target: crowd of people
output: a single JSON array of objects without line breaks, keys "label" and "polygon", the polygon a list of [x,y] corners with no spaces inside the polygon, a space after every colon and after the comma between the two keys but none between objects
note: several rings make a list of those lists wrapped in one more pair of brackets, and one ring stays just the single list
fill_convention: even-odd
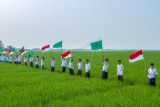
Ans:
[{"label": "crowd of people", "polygon": [[[35,64],[35,66],[37,69],[40,68],[43,70],[45,69],[45,59],[43,56],[40,61],[40,59],[38,55],[36,58],[32,57],[29,57],[29,59],[26,55],[24,58],[24,65],[27,66],[30,64],[30,67],[33,67]],[[5,55],[1,54],[3,55],[0,55],[0,61],[2,62],[11,63],[15,63],[13,64],[17,65],[22,63],[22,56],[20,55],[16,55],[13,59],[12,55],[9,56]],[[154,86],[156,85],[157,70],[156,69],[154,66],[154,63],[152,63],[151,62],[150,67],[147,71],[149,80],[149,85]],[[69,64],[68,66],[67,61],[65,58],[61,58],[62,64],[61,63],[62,68],[62,72],[66,72],[66,69],[69,68],[69,73],[72,75],[74,75],[75,72],[74,69],[73,59],[71,58],[70,57]],[[102,75],[102,79],[107,80],[108,78],[109,64],[109,60],[107,57],[103,62]],[[123,81],[123,77],[124,67],[121,60],[118,60],[117,69],[117,77],[118,81]],[[91,66],[90,61],[88,60],[86,60],[85,68],[86,78],[90,78]],[[82,72],[83,68],[82,59],[79,59],[78,63],[77,64],[78,71],[77,74],[78,75],[82,76]],[[52,58],[51,61],[51,71],[54,72],[55,70],[55,66],[56,62],[55,58]]]}]

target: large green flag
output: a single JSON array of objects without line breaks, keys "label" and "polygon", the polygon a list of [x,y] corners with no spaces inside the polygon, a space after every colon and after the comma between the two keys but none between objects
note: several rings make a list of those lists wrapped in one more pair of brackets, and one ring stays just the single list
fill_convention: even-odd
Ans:
[{"label": "large green flag", "polygon": [[53,48],[62,48],[62,46],[63,42],[61,41],[53,45]]},{"label": "large green flag", "polygon": [[91,48],[92,50],[96,50],[103,49],[102,40],[98,40],[100,41],[92,42],[91,44]]},{"label": "large green flag", "polygon": [[3,51],[2,47],[1,49],[0,47],[0,53],[4,52]]},{"label": "large green flag", "polygon": [[29,58],[34,56],[34,52],[33,51],[29,51],[28,59]]}]

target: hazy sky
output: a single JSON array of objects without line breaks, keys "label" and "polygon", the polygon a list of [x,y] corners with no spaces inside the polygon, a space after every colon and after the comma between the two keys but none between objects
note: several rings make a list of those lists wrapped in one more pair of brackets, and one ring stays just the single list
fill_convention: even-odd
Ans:
[{"label": "hazy sky", "polygon": [[27,48],[40,47],[46,44],[52,44],[63,39],[64,43],[64,48],[81,48],[81,46],[76,46],[85,41],[100,36],[103,40],[104,47],[107,48],[125,49],[132,48],[137,49],[141,48],[150,49],[160,49],[160,0],[0,0],[0,40],[4,41],[5,45],[12,45],[16,47],[20,47],[24,46]]}]

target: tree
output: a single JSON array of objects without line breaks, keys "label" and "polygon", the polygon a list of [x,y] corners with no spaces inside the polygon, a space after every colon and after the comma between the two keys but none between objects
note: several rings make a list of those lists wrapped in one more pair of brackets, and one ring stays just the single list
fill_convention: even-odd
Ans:
[{"label": "tree", "polygon": [[0,48],[4,48],[4,45],[2,41],[0,39]]},{"label": "tree", "polygon": [[13,48],[12,45],[8,45],[10,46],[7,46],[7,50],[11,50]]}]

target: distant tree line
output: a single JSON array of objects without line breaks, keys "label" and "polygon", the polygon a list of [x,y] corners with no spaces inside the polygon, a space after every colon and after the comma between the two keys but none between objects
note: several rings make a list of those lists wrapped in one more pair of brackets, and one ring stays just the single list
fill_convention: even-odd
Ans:
[{"label": "distant tree line", "polygon": [[13,47],[14,46],[10,45],[6,47],[4,45],[2,40],[0,40],[0,48],[9,50],[13,48]]}]

